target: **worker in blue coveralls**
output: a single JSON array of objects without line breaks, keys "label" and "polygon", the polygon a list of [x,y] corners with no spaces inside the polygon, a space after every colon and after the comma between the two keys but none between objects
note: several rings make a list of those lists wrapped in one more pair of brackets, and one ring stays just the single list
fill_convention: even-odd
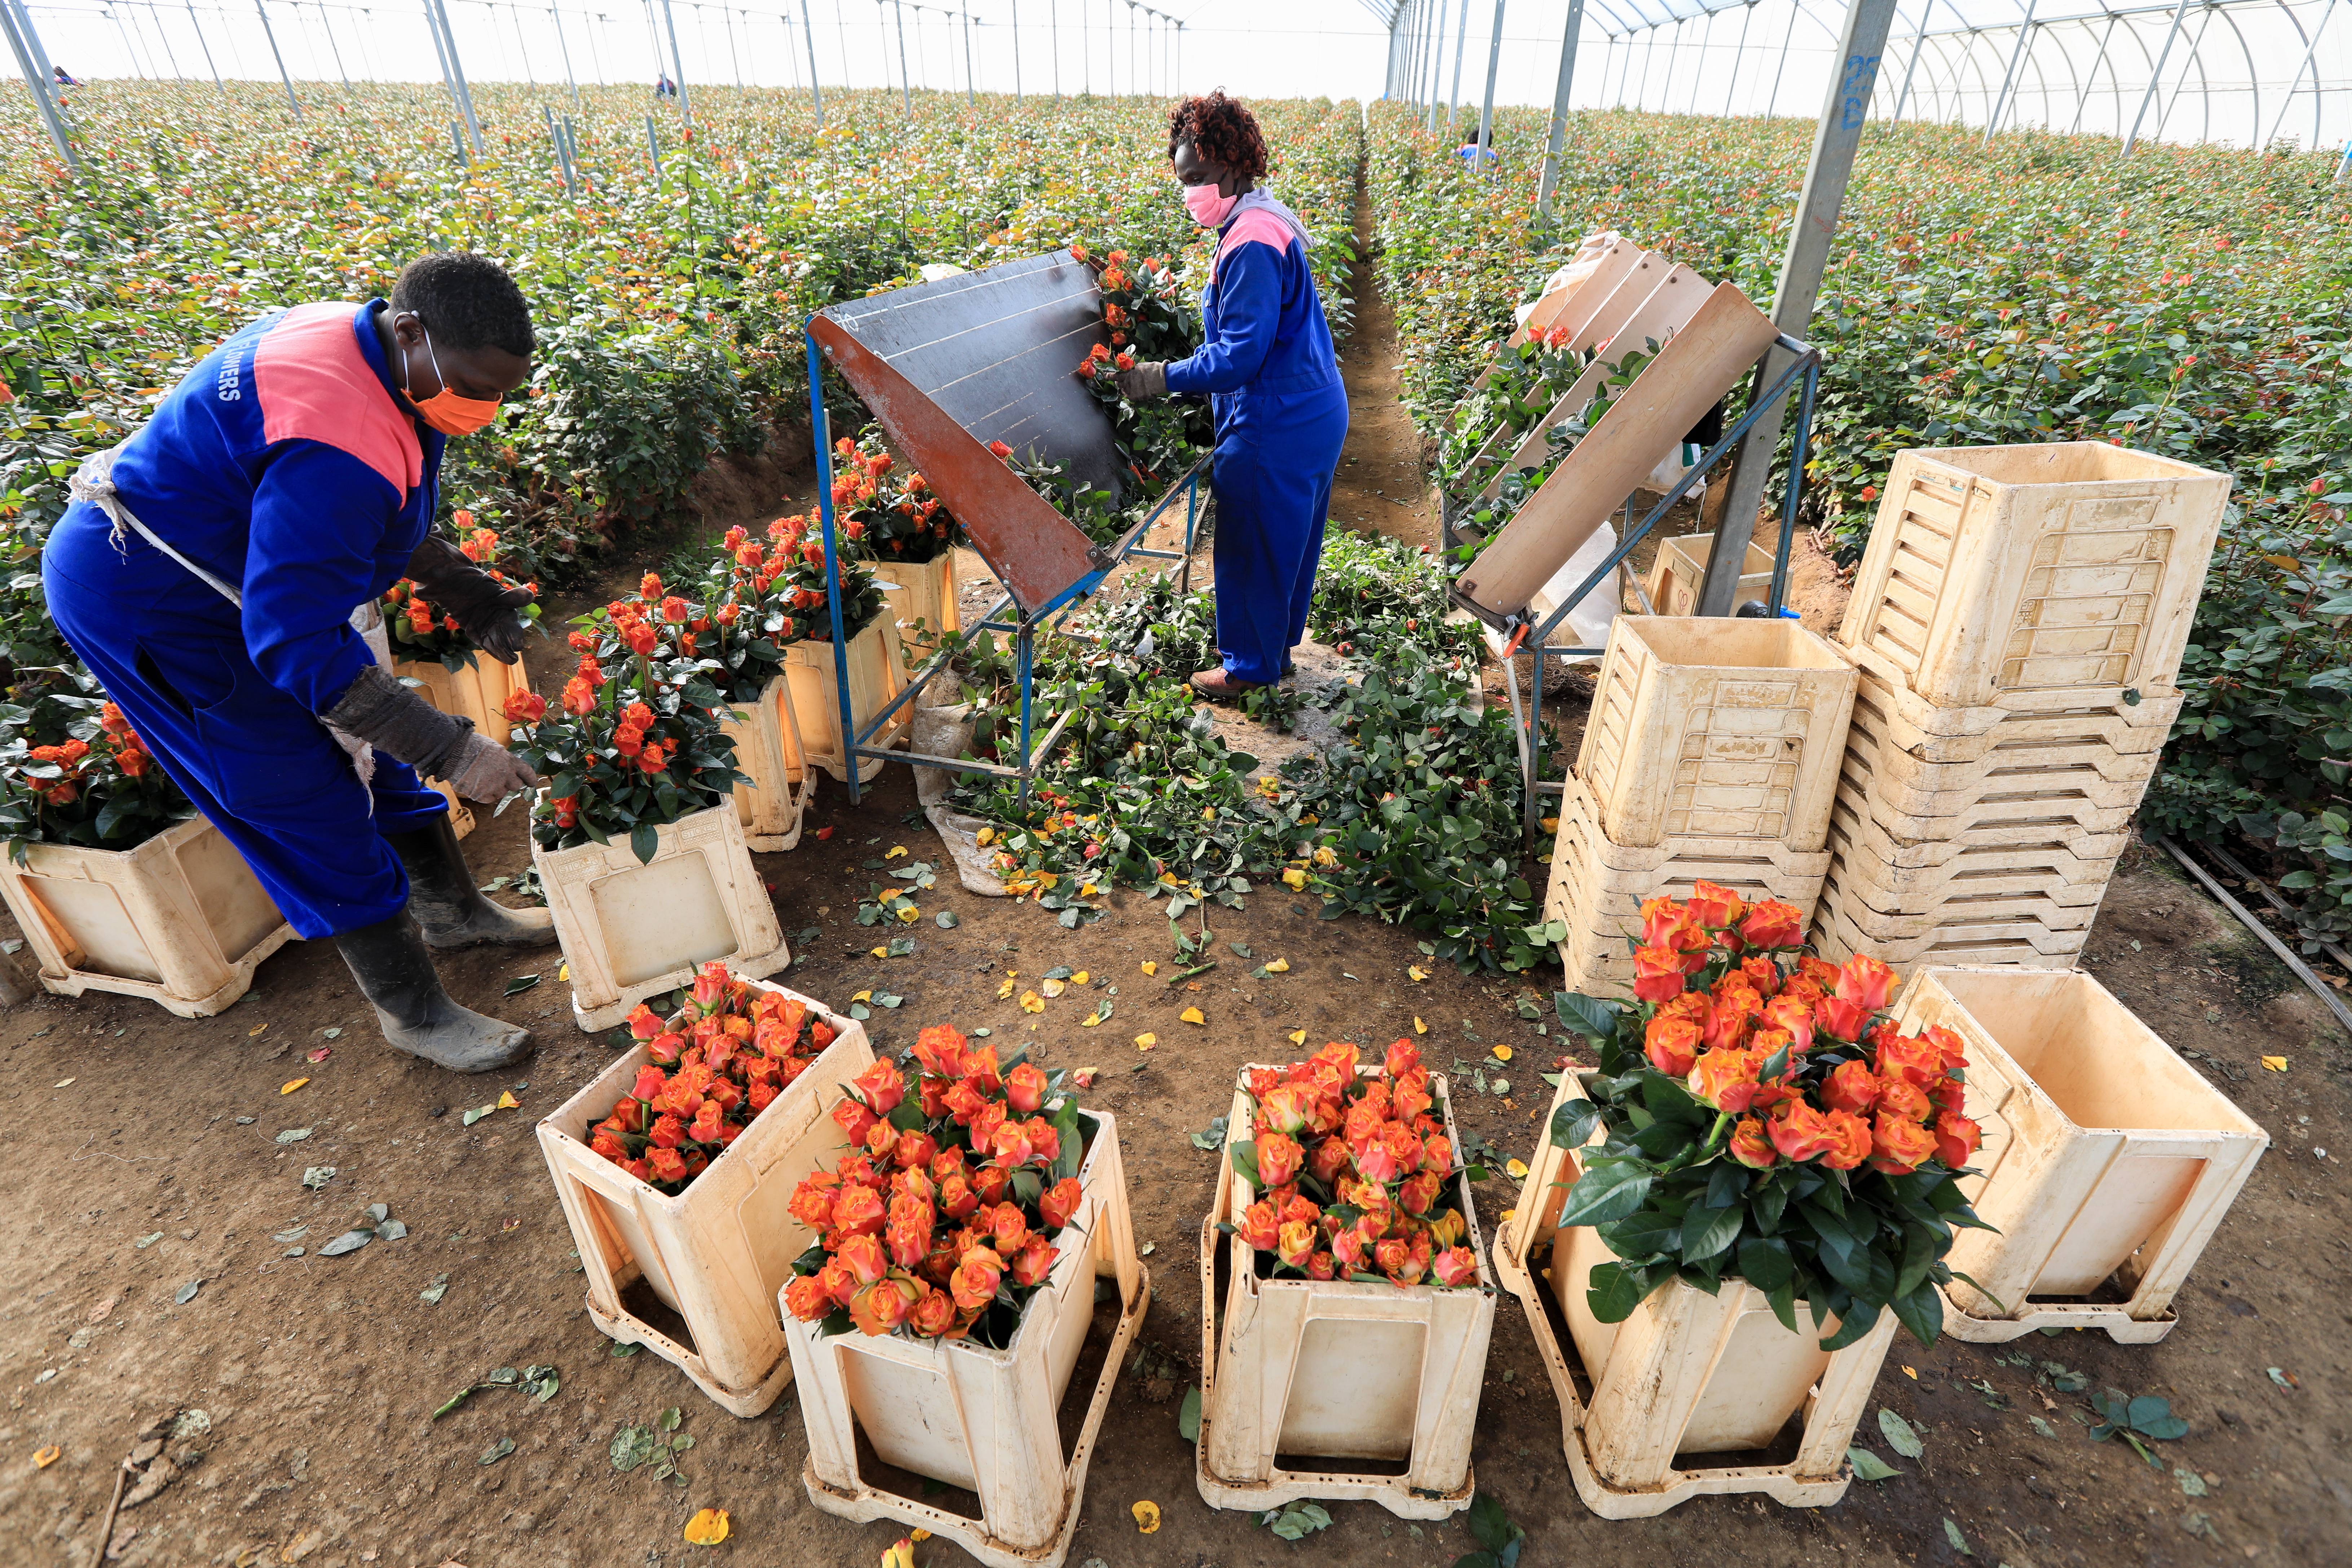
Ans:
[{"label": "worker in blue coveralls", "polygon": [[1291,674],[1291,651],[1303,637],[1319,560],[1332,484],[1348,426],[1348,403],[1327,321],[1307,261],[1308,234],[1287,206],[1255,186],[1268,168],[1266,143],[1251,111],[1220,91],[1186,100],[1171,114],[1169,152],[1191,216],[1220,235],[1203,301],[1204,346],[1182,362],[1143,362],[1118,375],[1121,391],[1134,401],[1172,395],[1208,395],[1217,433],[1211,482],[1216,505],[1213,557],[1219,667],[1192,675],[1192,686],[1209,699],[1230,700]]},{"label": "worker in blue coveralls", "polygon": [[504,909],[482,897],[458,849],[445,799],[418,775],[445,779],[465,799],[494,804],[541,781],[514,755],[393,678],[378,606],[390,585],[407,575],[491,657],[513,663],[525,631],[529,590],[501,587],[433,529],[446,439],[481,428],[529,375],[534,338],[524,297],[502,268],[486,258],[453,252],[408,265],[387,302],[310,304],[268,312],[205,357],[129,440],[84,464],[44,552],[43,579],[55,623],[167,772],[242,854],[299,937],[334,940],[394,1047],[457,1071],[488,1071],[526,1052],[528,1031],[459,1006],[440,985],[429,950],[487,942],[540,944],[553,939],[548,910]]}]

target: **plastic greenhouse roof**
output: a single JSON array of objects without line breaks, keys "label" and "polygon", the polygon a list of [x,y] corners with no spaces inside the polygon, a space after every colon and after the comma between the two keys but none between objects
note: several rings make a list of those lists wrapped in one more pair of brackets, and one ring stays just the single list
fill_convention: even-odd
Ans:
[{"label": "plastic greenhouse roof", "polygon": [[[2176,8],[2176,0],[1925,0],[1928,35],[2014,29],[2030,20],[2038,25],[2131,16],[2167,16]],[[1587,20],[1617,37],[1754,6],[1760,0],[1584,0]],[[1841,0],[1793,0],[1797,10],[1834,41],[1847,5]],[[2288,10],[2283,0],[2187,0],[2190,10],[2261,8]],[[1918,25],[1922,0],[1899,0],[1895,32],[1906,36]],[[1404,0],[1360,0],[1383,26],[1393,25]]]}]

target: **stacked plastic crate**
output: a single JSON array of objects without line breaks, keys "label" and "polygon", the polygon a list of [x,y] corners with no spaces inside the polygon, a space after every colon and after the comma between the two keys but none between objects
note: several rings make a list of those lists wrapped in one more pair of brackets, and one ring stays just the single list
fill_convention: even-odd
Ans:
[{"label": "stacked plastic crate", "polygon": [[1856,675],[1832,643],[1790,620],[1623,616],[1613,625],[1575,770],[1566,783],[1545,915],[1568,926],[1559,946],[1570,990],[1614,994],[1629,985],[1634,971],[1629,937],[1639,934],[1641,902],[1659,894],[1685,898],[1700,879],[1730,888],[1750,901],[1780,899],[1809,920],[1829,863],[1824,839]]},{"label": "stacked plastic crate", "polygon": [[1867,953],[1901,967],[1921,963],[2074,967],[2181,702],[2177,673],[2231,483],[2227,476],[2100,442],[1902,452],[1895,463],[1838,642],[1861,672],[1828,837],[1832,858],[1812,935],[1826,957]]}]

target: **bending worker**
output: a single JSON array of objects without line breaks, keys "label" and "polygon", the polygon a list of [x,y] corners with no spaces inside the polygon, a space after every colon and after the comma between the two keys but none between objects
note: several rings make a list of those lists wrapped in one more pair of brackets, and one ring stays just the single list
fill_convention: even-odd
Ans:
[{"label": "bending worker", "polygon": [[461,253],[428,256],[403,270],[387,302],[313,304],[269,312],[206,355],[127,442],[86,462],[45,549],[44,583],[53,620],[171,776],[236,847],[302,939],[333,938],[394,1047],[457,1071],[488,1071],[524,1054],[528,1032],[459,1006],[440,986],[429,948],[551,941],[546,910],[508,910],[482,898],[458,848],[445,801],[418,773],[446,780],[464,798],[491,804],[541,782],[517,757],[394,679],[378,606],[388,587],[408,575],[489,654],[511,664],[520,647],[529,590],[502,588],[432,529],[446,438],[481,428],[528,375],[534,339],[525,301],[508,274],[488,258]]},{"label": "bending worker", "polygon": [[1220,237],[1203,300],[1204,345],[1182,362],[1139,363],[1118,379],[1130,400],[1186,394],[1210,395],[1217,435],[1211,478],[1217,510],[1213,548],[1220,667],[1191,677],[1197,691],[1223,700],[1290,675],[1292,649],[1303,637],[1319,559],[1332,483],[1348,426],[1348,404],[1325,315],[1307,261],[1308,234],[1287,206],[1255,186],[1267,170],[1267,148],[1253,114],[1221,92],[1185,100],[1171,115],[1170,152],[1189,214]]}]

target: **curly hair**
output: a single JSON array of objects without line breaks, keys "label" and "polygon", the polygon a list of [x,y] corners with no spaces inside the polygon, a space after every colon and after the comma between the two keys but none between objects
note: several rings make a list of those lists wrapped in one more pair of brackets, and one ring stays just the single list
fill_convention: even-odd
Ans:
[{"label": "curly hair", "polygon": [[1256,120],[1245,106],[1217,89],[1206,96],[1185,98],[1170,114],[1169,153],[1172,159],[1179,144],[1190,142],[1201,158],[1223,167],[1230,174],[1257,179],[1265,177],[1268,167],[1268,150]]},{"label": "curly hair", "polygon": [[493,346],[527,358],[537,346],[526,300],[509,275],[493,260],[469,251],[432,253],[409,263],[397,277],[389,301],[395,311],[415,313],[446,348],[469,349]]}]

